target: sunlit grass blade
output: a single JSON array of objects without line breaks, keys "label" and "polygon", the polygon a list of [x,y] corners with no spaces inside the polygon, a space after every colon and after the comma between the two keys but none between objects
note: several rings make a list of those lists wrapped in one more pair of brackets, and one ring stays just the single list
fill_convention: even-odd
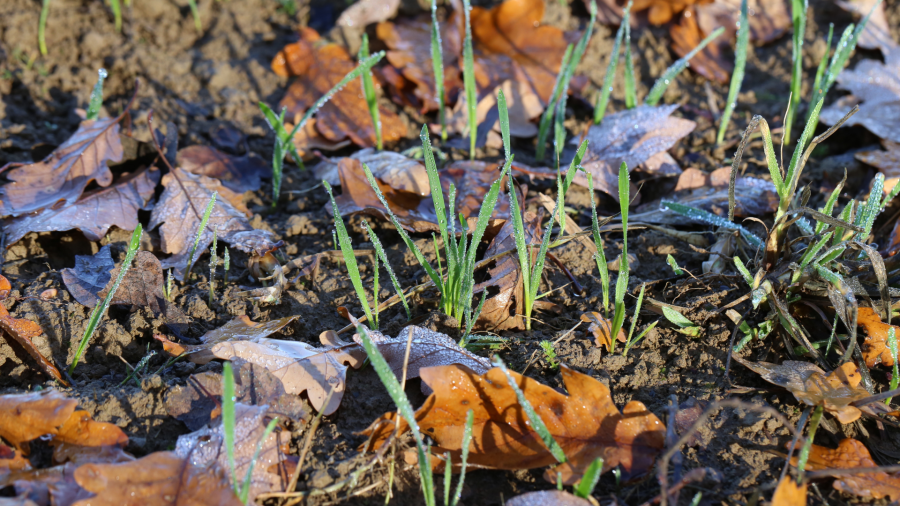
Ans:
[{"label": "sunlit grass blade", "polygon": [[328,182],[323,180],[323,185],[328,193],[331,204],[335,226],[337,232],[338,240],[349,277],[368,321],[372,322],[373,326],[377,329],[377,325],[374,319],[362,282],[352,245],[338,207],[334,199],[331,186]]},{"label": "sunlit grass blade", "polygon": [[110,0],[110,6],[113,12],[114,18],[114,26],[116,31],[121,33],[122,27],[122,16],[121,5],[119,0]]},{"label": "sunlit grass blade", "polygon": [[763,240],[745,228],[717,215],[701,209],[696,208],[675,202],[663,200],[660,207],[665,208],[691,219],[709,224],[716,227],[739,231],[741,235],[752,248],[762,249],[764,246]]},{"label": "sunlit grass blade", "polygon": [[[501,128],[501,134],[504,150],[505,160],[511,159],[511,145],[509,121],[508,109],[505,95],[501,89],[497,96],[498,104],[499,123]],[[543,145],[539,141],[538,146]]]},{"label": "sunlit grass blade", "polygon": [[199,224],[198,230],[193,244],[190,251],[185,275],[183,279],[187,280],[190,276],[195,257],[201,238],[204,233],[211,214],[215,206],[218,193],[214,192],[209,201]]},{"label": "sunlit grass blade", "polygon": [[[633,341],[634,330],[636,329],[645,292],[645,284],[642,284],[632,317],[632,323],[628,334],[623,352],[623,356],[627,356],[629,350],[643,335],[639,336],[638,339]],[[611,334],[614,336],[617,334]]]},{"label": "sunlit grass blade", "polygon": [[473,433],[474,417],[474,410],[467,410],[466,422],[461,445],[461,470],[455,491],[450,506],[456,506],[460,500],[466,475],[468,455]]},{"label": "sunlit grass blade", "polygon": [[[900,357],[898,357],[898,343],[895,329],[892,325],[888,330],[887,341],[889,351],[894,363],[893,366],[889,390],[896,390],[900,384]],[[889,406],[893,397],[889,397],[885,400],[885,404]]]},{"label": "sunlit grass blade", "polygon": [[740,257],[734,255],[733,259],[737,270],[741,275],[747,284],[753,289],[754,280],[753,276],[745,265]]},{"label": "sunlit grass blade", "polygon": [[94,87],[90,96],[89,104],[85,119],[88,120],[94,120],[98,117],[103,101],[103,84],[108,74],[105,69],[102,68],[98,70],[98,80]]},{"label": "sunlit grass blade", "polygon": [[637,106],[636,86],[635,79],[634,65],[631,48],[631,37],[630,24],[625,24],[624,46],[625,64],[625,84],[624,88],[625,98],[625,105],[627,109],[631,109]]},{"label": "sunlit grass blade", "polygon": [[217,229],[213,229],[213,238],[210,250],[210,258],[209,267],[210,273],[208,282],[209,288],[209,305],[212,306],[214,302],[215,280],[215,273],[218,262],[217,251]]},{"label": "sunlit grass blade", "polygon": [[471,9],[469,0],[463,0],[464,7],[465,33],[463,45],[463,78],[466,102],[468,121],[468,132],[470,139],[470,151],[469,155],[470,159],[474,160],[475,154],[477,131],[477,94],[474,70],[474,60],[470,16]]},{"label": "sunlit grass blade", "polygon": [[738,95],[740,91],[745,72],[746,60],[749,41],[748,0],[742,0],[740,13],[739,24],[735,49],[735,64],[731,79],[727,100],[720,121],[719,129],[717,135],[716,143],[720,144],[723,142],[726,131],[735,107]]},{"label": "sunlit grass blade", "polygon": [[567,461],[566,457],[564,452],[550,432],[541,418],[539,417],[519,386],[515,381],[504,363],[500,357],[495,355],[491,363],[502,370],[507,379],[508,383],[515,393],[521,407],[532,427],[538,434],[544,444],[559,464]]},{"label": "sunlit grass blade", "polygon": [[226,361],[223,364],[223,383],[222,406],[223,437],[227,460],[231,473],[235,494],[240,497],[240,491],[238,481],[236,475],[235,450],[235,427],[236,423],[235,404],[236,400],[235,395],[235,384],[233,374],[232,362]]},{"label": "sunlit grass blade", "polygon": [[588,183],[589,193],[591,200],[592,224],[592,234],[597,251],[595,258],[601,279],[602,297],[602,306],[606,317],[609,318],[609,288],[610,282],[607,262],[604,250],[604,245],[600,233],[599,223],[594,200],[594,191],[591,174],[587,172],[586,176]]},{"label": "sunlit grass blade", "polygon": [[187,0],[188,2],[193,19],[195,28],[198,33],[202,32],[202,24],[198,7],[196,0]]},{"label": "sunlit grass blade", "polygon": [[802,483],[805,469],[809,456],[812,444],[814,440],[817,429],[823,414],[823,408],[821,404],[815,408],[815,410],[810,418],[809,424],[808,435],[799,455],[797,464],[798,476],[798,483]]},{"label": "sunlit grass blade", "polygon": [[399,297],[407,315],[407,319],[411,320],[411,312],[404,292],[389,262],[382,244],[380,240],[375,233],[370,227],[366,220],[362,220],[362,225],[372,243],[378,257],[380,257],[388,273],[392,283]]},{"label": "sunlit grass blade", "polygon": [[252,456],[246,473],[241,485],[238,497],[243,504],[248,504],[253,470],[256,465],[264,443],[269,436],[274,430],[278,423],[278,418],[274,417],[268,423],[260,439],[257,443],[253,456]]},{"label": "sunlit grass blade", "polygon": [[863,231],[857,234],[856,240],[861,241],[865,241],[869,234],[874,223],[875,219],[881,210],[881,202],[884,185],[884,175],[880,172],[875,175],[869,197],[858,213],[853,225],[863,227]]},{"label": "sunlit grass blade", "polygon": [[103,301],[95,306],[92,312],[87,326],[76,350],[74,358],[72,363],[68,369],[68,374],[72,375],[77,364],[98,325],[100,320],[106,312],[111,303],[115,294],[128,271],[134,258],[139,250],[142,233],[142,225],[138,224],[132,235],[125,258],[120,267],[120,269],[114,283],[106,295]]},{"label": "sunlit grass blade", "polygon": [[623,235],[620,265],[617,279],[614,303],[614,314],[610,329],[611,342],[610,353],[614,353],[615,349],[616,337],[623,325],[625,316],[624,299],[628,287],[629,269],[627,241],[627,231],[628,213],[630,202],[630,177],[626,162],[622,162],[619,169],[618,186]]},{"label": "sunlit grass blade", "polygon": [[834,24],[830,22],[826,45],[826,49],[821,58],[815,75],[813,87],[812,89],[815,97],[816,92],[821,89],[822,80],[827,67],[829,57],[831,50],[831,46],[833,38],[834,28]]},{"label": "sunlit grass blade", "polygon": [[546,146],[546,141],[552,119],[556,108],[556,104],[561,92],[565,78],[565,70],[572,56],[574,46],[569,43],[563,56],[560,72],[558,73],[551,97],[540,119],[536,148],[536,160],[543,160],[545,156]]},{"label": "sunlit grass blade", "polygon": [[807,19],[808,4],[808,0],[791,0],[793,29],[792,50],[792,69],[790,90],[793,104],[789,109],[786,114],[784,122],[784,133],[783,138],[785,143],[790,143],[793,119],[799,107],[801,94],[803,64],[803,56],[802,51]]},{"label": "sunlit grass blade", "polygon": [[605,115],[612,89],[620,51],[621,43],[624,36],[625,28],[629,23],[631,2],[630,0],[624,11],[622,23],[617,31],[612,51],[602,86],[601,92],[595,105],[594,118],[594,124],[600,123]]},{"label": "sunlit grass blade", "polygon": [[666,89],[679,73],[685,69],[692,58],[706,47],[711,42],[720,36],[724,31],[724,27],[719,27],[708,36],[696,47],[692,50],[684,57],[673,63],[655,83],[645,99],[645,105],[655,106],[659,103]]},{"label": "sunlit grass blade", "polygon": [[575,486],[573,490],[574,494],[578,497],[587,498],[591,496],[595,487],[598,482],[603,469],[604,461],[603,457],[599,457],[590,464],[579,482]]},{"label": "sunlit grass blade", "polygon": [[818,123],[819,114],[822,108],[824,100],[820,100],[814,107],[803,131],[798,141],[784,178],[785,188],[785,193],[781,198],[780,211],[786,211],[786,201],[793,197],[803,168],[799,161],[803,158],[803,153],[804,149],[811,139],[812,136]]},{"label": "sunlit grass blade", "polygon": [[437,16],[437,0],[432,0],[431,5],[431,52],[435,86],[435,93],[438,104],[439,119],[441,127],[441,137],[445,142],[447,138],[446,117],[445,105],[446,101],[444,81],[444,75],[442,45],[440,34],[440,28]]},{"label": "sunlit grass blade", "polygon": [[[361,73],[362,85],[375,132],[376,142],[376,150],[383,150],[382,134],[382,130],[377,97],[371,73],[371,70]],[[367,34],[363,33],[360,49],[358,55],[358,60],[361,62],[369,57],[369,44]]]},{"label": "sunlit grass blade", "polygon": [[42,55],[46,56],[48,52],[45,39],[45,31],[47,20],[49,14],[50,0],[42,0],[42,6],[39,18],[38,33],[39,50]]}]

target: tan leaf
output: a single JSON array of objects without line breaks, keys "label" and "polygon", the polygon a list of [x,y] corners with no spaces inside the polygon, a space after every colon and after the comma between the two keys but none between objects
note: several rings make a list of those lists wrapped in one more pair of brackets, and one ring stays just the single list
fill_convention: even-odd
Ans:
[{"label": "tan leaf", "polygon": [[[346,138],[338,141],[331,141],[322,136],[316,127],[316,118],[314,117],[309,119],[305,125],[294,134],[292,141],[302,159],[306,161],[314,159],[316,156],[314,152],[316,150],[335,151],[351,144],[350,140]],[[294,123],[286,122],[285,127],[288,131],[292,131],[294,127]]]},{"label": "tan leaf", "polygon": [[255,340],[279,331],[298,317],[292,316],[266,322],[253,322],[247,315],[239,315],[224,325],[209,331],[199,338],[203,344],[182,346],[176,356],[182,352],[188,353],[187,358],[197,364],[205,364],[215,358],[209,351],[216,344],[233,340]]},{"label": "tan leaf", "polygon": [[[499,118],[497,111],[497,98],[501,89],[507,101],[509,119],[510,135],[514,137],[527,138],[536,136],[538,132],[538,126],[531,122],[542,114],[544,107],[540,99],[529,84],[520,81],[506,80],[494,88],[493,92],[485,94],[477,103],[476,114],[478,125],[478,131],[476,145],[481,146],[486,143],[490,131],[501,133]],[[468,117],[465,95],[460,95],[458,101],[447,117],[447,128],[450,133],[468,134]],[[440,133],[440,125],[432,125],[432,133],[436,134]]]},{"label": "tan leaf", "polygon": [[860,61],[853,70],[846,69],[838,75],[837,80],[840,88],[852,92],[850,96],[841,97],[833,104],[822,109],[819,120],[828,125],[834,125],[857,104],[861,109],[847,121],[845,125],[861,125],[882,139],[900,143],[900,67],[900,49],[895,49],[885,54],[885,62],[868,59]]},{"label": "tan leaf", "polygon": [[778,484],[770,504],[772,506],[806,506],[807,500],[807,492],[808,484],[798,485],[794,479],[790,476],[785,476]]},{"label": "tan leaf", "polygon": [[[387,185],[396,190],[412,193],[422,196],[430,195],[429,181],[425,167],[419,161],[398,153],[389,151],[378,151],[372,148],[366,148],[356,152],[348,158],[356,160],[367,165],[375,177]],[[326,159],[316,165],[313,169],[316,179],[328,181],[333,186],[341,185],[338,168],[341,158],[336,159]]]},{"label": "tan leaf", "polygon": [[885,55],[897,48],[897,44],[892,37],[885,10],[885,5],[874,0],[850,0],[846,1],[838,0],[835,3],[842,8],[857,15],[859,19],[872,13],[858,39],[858,46],[867,49],[880,49]]},{"label": "tan leaf", "polygon": [[95,180],[101,187],[112,184],[112,174],[107,165],[108,161],[117,162],[122,160],[123,151],[119,136],[119,117],[83,121],[73,135],[42,161],[9,170],[5,176],[11,181],[0,188],[0,215],[19,216],[53,206],[62,200],[68,205],[78,200],[89,183]]},{"label": "tan leaf", "polygon": [[[848,469],[864,467],[877,467],[865,445],[859,441],[852,439],[843,439],[836,450],[812,444],[805,470],[838,469]],[[892,501],[896,501],[900,496],[900,476],[879,472],[836,476],[832,486],[837,490],[857,495],[866,498],[880,499],[884,497],[890,497]],[[797,466],[797,457],[791,457],[791,464]]]},{"label": "tan leaf", "polygon": [[[602,314],[598,312],[588,312],[582,314],[580,318],[582,322],[589,322],[588,330],[592,333],[595,338],[595,345],[598,347],[605,346],[609,351],[612,347],[612,340],[611,336],[612,326],[612,321],[604,318]],[[626,342],[626,337],[623,329],[619,329],[616,339],[620,342]]]},{"label": "tan leaf", "polygon": [[209,146],[195,145],[180,149],[177,154],[177,163],[179,167],[188,172],[217,179],[225,186],[237,193],[241,193],[258,190],[261,186],[261,177],[271,177],[272,171],[270,165],[252,152],[240,157],[229,155]]}]

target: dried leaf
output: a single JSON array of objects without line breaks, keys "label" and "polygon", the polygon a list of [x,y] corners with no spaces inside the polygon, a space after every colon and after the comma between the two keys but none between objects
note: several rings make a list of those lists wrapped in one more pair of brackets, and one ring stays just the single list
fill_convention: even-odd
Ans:
[{"label": "dried leaf", "polygon": [[240,315],[219,328],[209,331],[200,337],[201,345],[191,345],[181,346],[181,350],[176,355],[185,352],[189,354],[187,358],[197,364],[206,364],[215,357],[208,351],[216,344],[233,340],[255,340],[279,331],[298,317],[292,316],[266,322],[254,322],[245,315]]},{"label": "dried leaf", "polygon": [[[29,355],[37,361],[42,371],[49,376],[55,379],[64,386],[69,386],[68,382],[64,379],[54,364],[44,356],[34,345],[32,339],[41,335],[43,331],[39,324],[31,321],[12,317],[4,306],[0,302],[0,336],[8,336],[22,346]],[[0,274],[0,300],[4,299],[11,288],[10,282]]]},{"label": "dried leaf", "polygon": [[[622,162],[626,162],[630,170],[657,154],[665,151],[691,132],[696,126],[696,122],[670,116],[679,106],[675,105],[654,107],[644,105],[606,116],[600,125],[591,126],[587,134],[588,148],[582,166],[593,175],[594,189],[605,192],[618,199],[618,170]],[[580,171],[574,178],[575,183],[587,187],[586,177]],[[578,139],[573,139],[573,144],[578,143]]]},{"label": "dried leaf", "polygon": [[852,362],[847,362],[837,369],[826,375],[820,368],[810,363],[797,361],[786,361],[780,365],[764,362],[752,363],[734,355],[734,359],[760,375],[764,380],[783,387],[791,391],[797,399],[806,404],[814,406],[822,405],[826,411],[831,413],[843,424],[851,423],[861,417],[861,410],[873,415],[886,413],[890,410],[882,403],[873,403],[858,407],[850,405],[854,401],[871,396],[860,384],[861,374],[857,366]]},{"label": "dried leaf", "polygon": [[[332,141],[327,139],[320,133],[316,127],[316,118],[314,117],[309,119],[305,125],[294,134],[292,141],[298,153],[304,161],[312,160],[316,157],[315,150],[335,151],[350,145],[351,141],[345,138],[338,141]],[[284,126],[288,131],[292,131],[294,127],[293,123],[286,121]]]},{"label": "dried leaf", "polygon": [[658,26],[669,22],[673,16],[678,14],[690,6],[697,4],[708,3],[713,0],[636,0],[633,5],[632,12],[641,12],[646,10],[648,18],[651,24]]},{"label": "dried leaf", "polygon": [[0,216],[18,216],[51,207],[61,201],[69,206],[79,199],[87,185],[92,181],[104,187],[112,184],[112,174],[106,163],[122,161],[123,151],[119,136],[119,117],[83,121],[73,135],[42,161],[9,170],[5,176],[11,181],[0,188]]},{"label": "dried leaf", "polygon": [[56,464],[70,463],[78,465],[90,463],[112,463],[129,462],[135,460],[134,456],[127,453],[118,445],[93,446],[84,446],[67,443],[58,443],[53,445],[53,463]]},{"label": "dried leaf", "polygon": [[846,69],[838,75],[837,80],[840,88],[850,91],[853,95],[842,97],[830,106],[823,108],[819,117],[822,122],[828,125],[834,125],[844,117],[854,105],[860,105],[860,110],[846,121],[845,125],[861,125],[882,139],[900,143],[900,85],[897,80],[900,75],[900,49],[895,49],[886,54],[884,62],[868,59],[859,62],[853,70]]},{"label": "dried leaf", "polygon": [[[325,95],[357,66],[344,48],[336,44],[322,41],[318,33],[310,28],[301,28],[299,41],[284,47],[272,62],[273,72],[283,76],[297,76],[280,103],[280,107],[286,107],[289,114],[294,117],[301,115],[321,97]],[[357,145],[371,147],[375,145],[375,134],[360,80],[351,81],[316,112],[316,128],[328,140],[338,142],[348,137]],[[379,107],[383,141],[389,144],[406,136],[406,127],[394,112]]]},{"label": "dried leaf", "polygon": [[[521,81],[505,80],[490,93],[485,94],[477,103],[476,114],[478,125],[476,137],[476,146],[483,146],[492,138],[496,138],[500,143],[497,147],[502,147],[497,98],[501,89],[507,101],[510,135],[514,137],[529,138],[538,135],[538,126],[531,122],[542,114],[544,107],[540,99],[529,84]],[[447,128],[450,133],[468,134],[468,116],[465,95],[460,95],[456,104],[447,117]],[[469,146],[467,137],[449,141],[453,145],[459,144],[462,148]],[[440,125],[435,124],[431,126],[432,133],[436,134],[440,133]]]},{"label": "dried leaf", "polygon": [[[560,369],[569,395],[565,395],[528,377],[510,373],[567,456],[568,461],[544,472],[546,480],[555,481],[558,472],[562,473],[563,484],[574,484],[596,458],[603,457],[605,472],[621,465],[626,477],[637,476],[647,471],[664,445],[665,427],[641,402],[631,400],[621,413],[612,402],[609,389],[597,380],[562,365]],[[441,455],[449,450],[454,463],[459,462],[462,434],[468,409],[474,411],[473,435],[468,458],[468,465],[499,469],[526,469],[553,465],[556,461],[531,426],[502,370],[495,368],[480,376],[461,366],[452,365],[422,369],[421,378],[435,391],[417,412],[416,419],[421,430],[437,442],[432,454]],[[391,413],[376,421],[366,432],[378,447],[393,430],[395,414]],[[407,428],[405,421],[401,421],[401,429]]]},{"label": "dried leaf", "polygon": [[0,474],[3,474],[16,471],[26,471],[31,469],[30,461],[19,451],[0,443]]},{"label": "dried leaf", "polygon": [[893,366],[895,362],[887,343],[888,332],[891,327],[895,330],[895,334],[900,344],[900,327],[895,326],[883,323],[878,313],[871,308],[867,307],[860,307],[858,310],[858,324],[864,328],[867,334],[862,345],[863,356],[868,367],[873,367],[879,363],[889,367]]},{"label": "dried leaf", "polygon": [[885,194],[889,193],[900,179],[900,143],[889,141],[891,140],[883,140],[882,143],[886,151],[873,151],[859,152],[854,155],[856,159],[878,168],[885,178],[884,185],[884,190]]},{"label": "dried leaf", "polygon": [[[440,182],[445,195],[449,194],[451,184],[455,186],[456,192],[455,207],[457,214],[461,213],[466,216],[469,224],[469,229],[473,230],[484,199],[494,181],[500,176],[501,167],[496,164],[480,161],[458,160],[450,163],[439,172]],[[509,215],[509,205],[508,194],[501,192],[498,197],[495,207],[488,225],[487,234],[490,234],[505,222]],[[501,181],[501,189],[506,186],[506,178]]]},{"label": "dried leaf", "polygon": [[[301,399],[295,395],[287,394],[281,381],[262,366],[242,361],[235,369],[235,401],[250,405],[269,405],[269,416],[278,416],[280,420],[290,420],[298,423],[307,420],[308,414]],[[219,373],[206,372],[193,375],[187,380],[185,386],[174,386],[166,396],[166,408],[169,414],[185,423],[189,430],[197,430],[219,418],[221,414],[222,377]]]},{"label": "dried leaf", "polygon": [[[844,439],[839,444],[837,449],[831,449],[812,444],[805,470],[836,469],[847,469],[863,467],[877,467],[865,445],[859,441],[852,439]],[[892,501],[896,501],[900,496],[900,476],[879,472],[861,474],[836,476],[832,486],[837,490],[867,498],[880,499],[884,497],[890,497]],[[797,466],[797,457],[791,457],[791,464]]]},{"label": "dried leaf", "polygon": [[195,174],[177,168],[172,172],[165,175],[162,180],[165,190],[152,213],[148,230],[160,226],[161,250],[174,255],[160,262],[163,268],[174,268],[176,278],[181,280],[199,227],[202,214],[215,191],[219,194],[194,256],[195,260],[205,251],[212,242],[213,230],[218,230],[218,238],[248,252],[260,249],[273,249],[275,245],[271,233],[263,230],[253,230],[247,218],[250,214],[242,201],[242,197],[225,186],[217,179]]},{"label": "dried leaf", "polygon": [[342,12],[335,24],[338,26],[355,27],[363,30],[367,25],[387,20],[395,16],[400,6],[401,0],[359,0]]},{"label": "dried leaf", "polygon": [[[710,43],[690,60],[690,67],[698,73],[708,79],[724,84],[729,82],[734,62],[724,57],[722,49],[728,45],[726,38],[720,37],[719,39]],[[677,24],[670,25],[669,32],[672,39],[672,50],[682,58],[698,46],[705,37],[701,31],[697,21],[698,16],[693,13],[693,8],[689,8]]]},{"label": "dried leaf", "polygon": [[211,147],[195,145],[184,148],[177,152],[177,162],[179,167],[188,172],[213,178],[220,180],[224,186],[237,193],[241,193],[258,190],[261,186],[261,178],[271,178],[272,168],[263,160],[252,152],[240,157],[229,155]]},{"label": "dried leaf", "polygon": [[153,195],[160,176],[158,169],[150,168],[120,178],[113,186],[89,191],[72,204],[45,208],[39,212],[6,219],[3,223],[3,229],[7,236],[7,244],[13,244],[30,232],[64,231],[74,229],[81,230],[90,241],[100,241],[113,225],[125,230],[134,230],[138,224],[137,215],[138,211],[146,208]]},{"label": "dried leaf", "polygon": [[[284,458],[279,442],[279,435],[275,432],[270,433],[266,439],[262,439],[267,423],[268,406],[251,406],[235,403],[234,453],[234,470],[235,476],[231,476],[231,467],[227,458],[225,447],[224,429],[221,423],[214,428],[206,428],[178,437],[173,455],[189,462],[191,466],[211,471],[216,470],[226,476],[228,481],[239,480],[241,484],[251,465],[253,466],[250,484],[249,502],[254,502],[254,498],[261,493],[280,492],[286,487],[287,482],[278,470]],[[256,460],[254,455],[261,442],[261,448]]]},{"label": "dried leaf", "polygon": [[[422,196],[430,196],[430,189],[426,169],[420,162],[396,152],[384,151],[378,151],[372,148],[367,148],[358,151],[348,158],[356,160],[367,165],[375,177],[387,185],[396,190],[412,193]],[[338,165],[343,158],[333,159],[326,158],[313,168],[316,179],[323,180],[334,186],[342,185],[338,170]]]},{"label": "dried leaf", "polygon": [[531,492],[519,495],[512,498],[506,502],[506,506],[542,506],[552,504],[558,506],[589,506],[591,503],[587,500],[576,496],[564,491],[558,490],[543,491]]},{"label": "dried leaf", "polygon": [[[581,321],[590,323],[588,329],[595,338],[595,345],[598,347],[604,346],[610,351],[612,344],[611,332],[612,328],[612,321],[604,318],[602,314],[598,312],[588,312],[581,315]],[[626,342],[626,337],[623,329],[619,329],[619,332],[616,337],[617,341],[622,342]]]},{"label": "dried leaf", "polygon": [[[664,197],[664,199],[705,210],[720,216],[728,217],[728,192],[727,179],[723,185],[712,183],[708,174],[702,179],[695,175],[700,172],[691,173],[697,169],[688,169],[678,181],[675,194]],[[773,213],[778,207],[778,197],[774,184],[769,181],[751,177],[737,177],[735,184],[735,192],[740,197],[735,200],[734,215],[739,218],[752,217]],[[636,214],[628,217],[636,222],[684,225],[692,223],[690,219],[674,212],[660,209],[660,200],[654,200],[640,205],[636,210]],[[703,184],[693,189],[678,189]],[[710,180],[709,186],[704,184]]]},{"label": "dried leaf", "polygon": [[221,470],[213,465],[208,468],[200,467],[193,456],[189,458],[180,456],[175,452],[156,452],[134,461],[114,464],[85,464],[75,470],[74,479],[80,487],[94,495],[89,498],[75,502],[73,506],[117,506],[135,504],[150,506],[198,506],[212,504],[227,506],[240,506],[241,502],[236,497],[228,480],[223,478]]},{"label": "dried leaf", "polygon": [[798,485],[794,479],[790,476],[785,476],[779,482],[771,501],[770,506],[806,506],[807,502],[807,492],[808,484]]},{"label": "dried leaf", "polygon": [[112,280],[110,273],[116,266],[111,256],[109,245],[105,245],[95,255],[75,255],[75,267],[61,269],[61,276],[66,287],[72,296],[81,304],[92,308],[99,300],[98,294],[106,288]]},{"label": "dried leaf", "polygon": [[[772,42],[780,37],[792,26],[792,22],[787,3],[783,0],[748,0],[748,6],[749,36],[751,41],[763,44]],[[695,5],[696,21],[704,37],[720,27],[725,27],[726,35],[722,38],[728,40],[735,40],[740,15],[741,0],[714,0],[716,1]],[[690,65],[694,67],[694,59]]]},{"label": "dried leaf", "polygon": [[863,30],[857,43],[859,47],[869,49],[880,49],[885,55],[896,49],[897,45],[890,32],[890,26],[885,11],[885,5],[881,3],[876,4],[876,0],[854,0],[844,1],[838,0],[834,2],[843,9],[855,14],[861,18],[871,14]]}]

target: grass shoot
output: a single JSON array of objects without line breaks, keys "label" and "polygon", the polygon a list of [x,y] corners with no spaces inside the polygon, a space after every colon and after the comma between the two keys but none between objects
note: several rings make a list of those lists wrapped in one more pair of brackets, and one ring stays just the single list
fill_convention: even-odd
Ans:
[{"label": "grass shoot", "polygon": [[[900,360],[898,360],[898,343],[895,329],[892,325],[888,330],[887,337],[888,348],[893,362],[893,367],[889,390],[896,390],[900,384]],[[884,400],[886,405],[890,405],[892,398],[891,396]]]},{"label": "grass shoot", "polygon": [[630,23],[624,25],[624,44],[625,66],[625,84],[624,89],[626,109],[632,109],[638,105],[636,93],[635,75],[633,58],[631,48],[631,30]]},{"label": "grass shoot", "polygon": [[[362,85],[375,132],[376,142],[376,149],[380,151],[383,148],[381,123],[377,97],[372,77],[371,70],[369,70],[361,73]],[[361,45],[358,55],[358,60],[361,62],[369,57],[369,44],[367,34],[363,33]]]},{"label": "grass shoot", "polygon": [[632,317],[632,324],[625,343],[623,351],[623,356],[627,356],[628,351],[636,344],[645,337],[647,333],[657,325],[658,321],[654,322],[642,331],[638,336],[634,337],[634,332],[637,326],[645,290],[645,285],[642,284],[638,299]]},{"label": "grass shoot", "polygon": [[552,343],[548,340],[544,340],[539,342],[541,348],[544,356],[551,368],[555,369],[559,367],[559,362],[555,351]]},{"label": "grass shoot", "polygon": [[[379,238],[371,228],[366,220],[362,220],[362,225],[374,247],[376,253],[375,272],[376,286],[375,290],[377,298],[377,277],[378,273],[377,264],[377,258],[380,258],[386,269],[393,285],[399,297],[407,315],[407,320],[412,319],[411,312],[404,292],[389,262],[381,242]],[[378,310],[376,302],[376,312]]]},{"label": "grass shoot", "polygon": [[593,491],[598,482],[604,466],[604,459],[599,457],[591,463],[578,483],[574,486],[573,491],[575,496],[586,499],[592,496]]},{"label": "grass shoot", "polygon": [[122,29],[122,15],[121,4],[119,0],[109,0],[110,6],[113,12],[114,18],[114,25],[116,32],[121,33]]},{"label": "grass shoot", "polygon": [[199,11],[198,5],[196,0],[187,0],[190,8],[191,13],[193,18],[195,30],[199,33],[202,33],[202,24]]},{"label": "grass shoot", "polygon": [[108,74],[105,69],[102,68],[98,70],[98,80],[94,87],[90,96],[88,110],[87,108],[85,119],[88,120],[93,120],[97,119],[102,106],[103,96],[103,84]]},{"label": "grass shoot", "polygon": [[205,231],[211,214],[215,206],[217,196],[217,192],[214,192],[209,201],[199,224],[198,230],[193,244],[190,251],[184,279],[186,280],[189,278],[200,241]]},{"label": "grass shoot", "polygon": [[226,246],[224,253],[223,264],[223,271],[224,269],[223,278],[224,284],[227,285],[228,281],[230,265],[230,255],[229,250]]},{"label": "grass shoot", "polygon": [[209,273],[209,278],[208,282],[209,288],[209,305],[212,306],[214,301],[215,277],[216,268],[218,263],[217,248],[217,229],[213,229],[213,238],[210,250]]},{"label": "grass shoot", "polygon": [[791,14],[793,25],[792,50],[792,66],[790,92],[793,104],[788,110],[785,116],[783,142],[790,142],[793,119],[800,103],[803,65],[802,51],[807,20],[808,0],[791,0]]},{"label": "grass shoot", "polygon": [[437,0],[432,0],[431,5],[431,53],[434,76],[435,88],[435,93],[438,104],[438,112],[441,129],[441,137],[442,141],[447,141],[446,114],[445,108],[446,98],[446,92],[444,80],[443,55],[439,23],[437,17]]},{"label": "grass shoot", "polygon": [[729,123],[734,110],[744,77],[749,40],[748,0],[742,0],[741,5],[739,22],[735,50],[735,63],[732,75],[725,107],[721,117],[716,140],[717,145],[722,143]]},{"label": "grass shoot", "polygon": [[77,349],[72,363],[68,369],[68,374],[72,375],[87,345],[90,341],[102,317],[106,312],[113,299],[114,295],[129,269],[134,258],[139,250],[142,233],[142,226],[138,224],[132,235],[125,258],[120,267],[119,272],[114,283],[106,295],[102,303],[98,303],[94,308],[92,312],[88,323]]},{"label": "grass shoot", "polygon": [[621,258],[616,284],[613,316],[610,328],[610,336],[612,336],[610,347],[610,354],[614,353],[617,340],[614,336],[617,336],[624,323],[625,313],[624,299],[627,291],[630,266],[629,266],[627,246],[628,212],[630,201],[630,177],[626,163],[622,162],[619,169],[618,188],[623,235]]},{"label": "grass shoot", "polygon": [[477,131],[477,93],[474,70],[474,61],[470,14],[471,8],[469,0],[463,0],[464,7],[465,33],[463,45],[463,76],[468,122],[468,133],[470,140],[470,160],[474,160],[475,154]]},{"label": "grass shoot", "polygon": [[39,19],[38,34],[39,49],[41,54],[45,56],[48,54],[45,37],[45,31],[47,20],[49,14],[50,0],[43,0]]},{"label": "grass shoot", "polygon": [[690,60],[710,43],[724,33],[724,27],[720,27],[711,33],[692,50],[686,55],[672,64],[656,81],[645,99],[645,105],[657,106],[669,84],[677,78],[677,75],[687,67]]},{"label": "grass shoot", "polygon": [[622,21],[616,33],[614,44],[602,86],[600,94],[595,105],[594,116],[594,124],[600,123],[605,115],[611,93],[613,89],[613,84],[620,52],[621,43],[626,29],[630,22],[630,10],[633,2],[630,0],[624,10]]}]

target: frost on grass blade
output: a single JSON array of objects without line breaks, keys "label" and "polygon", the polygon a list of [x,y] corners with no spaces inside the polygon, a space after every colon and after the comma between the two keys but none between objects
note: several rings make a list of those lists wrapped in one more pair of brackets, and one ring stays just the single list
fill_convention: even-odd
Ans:
[{"label": "frost on grass blade", "polygon": [[663,200],[661,203],[661,209],[666,210],[670,210],[688,218],[711,225],[722,228],[739,231],[741,235],[752,247],[760,249],[763,248],[763,240],[742,226],[733,223],[724,218],[710,212],[670,201]]}]

